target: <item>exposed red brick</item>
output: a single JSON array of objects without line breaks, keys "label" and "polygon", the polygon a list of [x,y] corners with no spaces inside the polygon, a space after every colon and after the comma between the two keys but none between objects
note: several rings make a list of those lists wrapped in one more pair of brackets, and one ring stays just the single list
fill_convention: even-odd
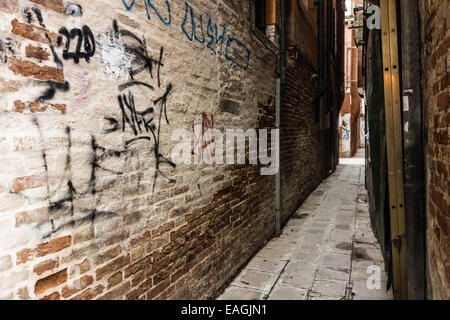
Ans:
[{"label": "exposed red brick", "polygon": [[[185,236],[187,233],[188,227],[186,226],[184,226],[170,233],[170,237],[171,241],[172,241],[185,237]],[[201,209],[200,211],[196,211],[188,215],[186,215],[186,222],[190,222],[197,218],[200,213],[201,215]]]},{"label": "exposed red brick", "polygon": [[438,95],[436,105],[439,110],[448,110],[449,106],[450,108],[449,99],[449,93],[447,92],[442,92],[442,93]]},{"label": "exposed red brick", "polygon": [[117,259],[96,270],[96,280],[98,281],[104,278],[104,277],[117,271],[123,267],[130,263],[130,255],[128,254]]},{"label": "exposed red brick", "polygon": [[427,152],[427,161],[429,176],[428,184],[427,221],[428,228],[427,232],[428,262],[430,266],[430,283],[427,284],[434,299],[449,299],[450,285],[447,267],[450,253],[450,212],[450,185],[448,181],[448,176],[450,172],[449,154],[450,136],[447,129],[450,125],[449,82],[448,74],[445,69],[450,47],[450,38],[447,31],[449,22],[440,12],[447,9],[445,1],[430,0],[426,3],[430,6],[429,10],[422,11],[421,15],[427,22],[421,25],[425,35],[424,46],[427,54],[423,56],[424,62],[423,74],[425,82],[423,88],[424,105],[429,137],[426,148]]},{"label": "exposed red brick", "polygon": [[35,285],[35,295],[39,295],[50,289],[58,286],[66,282],[67,280],[67,269],[65,269],[57,273],[51,275],[45,278],[38,280]]},{"label": "exposed red brick", "polygon": [[171,189],[170,193],[170,197],[172,197],[185,193],[189,191],[189,187],[188,185],[184,185],[182,186],[176,187],[172,189]]},{"label": "exposed red brick", "polygon": [[437,161],[437,170],[438,174],[441,174],[443,176],[448,176],[446,165],[445,163],[441,161]]},{"label": "exposed red brick", "polygon": [[152,231],[152,237],[155,238],[160,236],[168,232],[172,229],[173,229],[175,225],[174,221],[171,221],[163,225],[157,229]]},{"label": "exposed red brick", "polygon": [[440,82],[436,82],[433,86],[433,93],[436,94],[439,92],[440,88]]},{"label": "exposed red brick", "polygon": [[70,286],[68,285],[64,286],[62,290],[62,295],[64,298],[68,298],[81,291],[85,289],[89,286],[94,282],[94,280],[92,276],[84,276],[80,279],[76,280],[72,282]]},{"label": "exposed red brick", "polygon": [[57,258],[55,259],[50,259],[42,262],[38,264],[33,267],[33,271],[38,275],[40,275],[48,271],[55,269],[59,267],[59,259]]},{"label": "exposed red brick", "polygon": [[181,268],[173,274],[171,276],[171,283],[174,283],[183,276],[189,271],[189,267],[190,266],[186,265],[185,266]]},{"label": "exposed red brick", "polygon": [[430,187],[431,197],[435,205],[439,207],[440,206],[443,199],[443,197],[442,193],[437,190],[436,188],[432,187],[431,189]]},{"label": "exposed red brick", "polygon": [[122,272],[119,272],[115,274],[108,278],[108,284],[107,288],[108,290],[113,287],[114,287],[120,283],[121,283],[123,278],[122,276]]},{"label": "exposed red brick", "polygon": [[155,274],[153,277],[153,284],[156,285],[167,279],[171,280],[170,279],[170,275],[173,270],[172,271],[173,267],[172,266],[168,266],[170,267],[163,268],[156,273]]},{"label": "exposed red brick", "polygon": [[10,13],[17,12],[18,8],[18,0],[0,0],[0,11],[2,11]]},{"label": "exposed red brick", "polygon": [[150,241],[151,239],[151,234],[148,230],[147,232],[143,232],[145,233],[131,240],[131,244],[132,248],[134,248],[138,246],[146,243]]},{"label": "exposed red brick", "polygon": [[65,8],[62,0],[30,0],[31,2],[42,5],[51,9],[58,12],[63,13],[65,12]]},{"label": "exposed red brick", "polygon": [[41,300],[60,300],[60,294],[59,292],[55,292],[53,293],[52,293],[40,299]]},{"label": "exposed red brick", "polygon": [[450,46],[450,38],[447,38],[435,49],[433,58],[437,60],[441,58],[443,56],[448,53]]},{"label": "exposed red brick", "polygon": [[17,265],[19,265],[27,262],[33,259],[34,253],[34,251],[30,249],[26,248],[16,253],[17,261]]},{"label": "exposed red brick", "polygon": [[46,185],[47,181],[47,177],[44,175],[32,175],[26,177],[16,178],[13,183],[12,187],[12,191],[15,192],[19,192],[24,190],[37,188]]},{"label": "exposed red brick", "polygon": [[448,74],[446,74],[446,75],[442,77],[440,84],[440,90],[446,90],[450,83],[449,78],[450,78]]},{"label": "exposed red brick", "polygon": [[145,272],[143,271],[141,271],[137,273],[132,277],[132,287],[136,287],[138,284],[142,283],[145,279]]},{"label": "exposed red brick", "polygon": [[136,249],[131,251],[131,260],[133,261],[140,260],[145,254],[146,250],[145,246],[141,246]]},{"label": "exposed red brick", "polygon": [[[11,23],[13,28],[12,33],[20,36],[27,39],[39,42],[44,44],[57,46],[58,40],[59,35],[41,27],[29,24],[21,23],[16,19],[11,21]],[[48,37],[50,40],[49,42]]]},{"label": "exposed red brick", "polygon": [[105,288],[101,285],[99,285],[94,288],[90,288],[85,290],[85,291],[78,295],[70,299],[73,300],[92,300],[102,293]]},{"label": "exposed red brick", "polygon": [[72,239],[70,235],[66,236],[55,239],[49,242],[39,244],[36,249],[36,253],[37,257],[42,257],[49,254],[53,253],[58,252],[70,246],[71,245],[71,241]]},{"label": "exposed red brick", "polygon": [[130,266],[125,269],[125,278],[127,278],[132,275],[140,271],[146,271],[151,270],[152,266],[152,255],[150,255],[146,257]]},{"label": "exposed red brick", "polygon": [[146,281],[139,285],[139,287],[133,290],[129,293],[126,295],[126,299],[129,300],[136,300],[147,292],[152,287],[153,283],[152,278],[146,280]]},{"label": "exposed red brick", "polygon": [[[446,267],[446,276],[447,280],[449,280],[450,282],[450,264],[447,264]],[[448,300],[450,297],[447,299]]]},{"label": "exposed red brick", "polygon": [[167,266],[170,260],[170,257],[166,255],[162,255],[159,259],[154,259],[152,269],[155,274],[157,272],[166,266]]},{"label": "exposed red brick", "polygon": [[440,228],[443,232],[444,235],[446,235],[446,233],[448,226],[447,220],[444,216],[440,215],[437,215],[437,218],[438,224]]},{"label": "exposed red brick", "polygon": [[10,58],[8,61],[8,66],[10,70],[16,74],[21,75],[25,77],[31,77],[40,80],[47,81],[49,80],[57,82],[64,83],[64,70],[53,67],[45,66],[40,66],[32,62],[21,60],[14,58]]},{"label": "exposed red brick", "polygon": [[154,288],[150,290],[147,294],[147,300],[151,300],[153,299],[166,289],[170,284],[170,279],[167,279],[163,281],[158,285]]},{"label": "exposed red brick", "polygon": [[107,293],[98,299],[101,300],[115,300],[122,299],[125,294],[130,290],[131,286],[130,282],[127,282]]},{"label": "exposed red brick", "polygon": [[25,48],[26,57],[31,58],[38,59],[36,60],[44,61],[49,60],[50,54],[46,49],[39,46],[34,46],[30,44]]}]

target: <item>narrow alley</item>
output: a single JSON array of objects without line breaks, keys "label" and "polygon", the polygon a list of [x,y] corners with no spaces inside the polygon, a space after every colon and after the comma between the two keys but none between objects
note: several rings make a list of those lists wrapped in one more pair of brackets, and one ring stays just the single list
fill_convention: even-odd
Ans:
[{"label": "narrow alley", "polygon": [[[370,224],[368,201],[364,178],[364,150],[360,149],[355,158],[341,159],[337,170],[314,191],[286,224],[280,237],[272,239],[250,261],[219,298],[226,300],[312,300],[316,299],[327,300],[361,299],[366,300],[384,300],[393,299],[392,290],[387,292],[387,280],[385,275],[383,259],[378,241],[373,234]],[[370,289],[367,285],[369,276],[367,272],[372,265],[381,269],[379,287]]]},{"label": "narrow alley", "polygon": [[185,316],[223,317],[229,308],[240,315],[248,309],[275,314],[274,306],[317,304],[311,300],[324,300],[323,304],[359,304],[363,300],[382,300],[385,306],[400,300],[450,300],[450,0],[0,0],[0,300],[144,300],[157,306],[158,300],[173,301],[174,308],[164,308],[167,318],[183,320]]}]

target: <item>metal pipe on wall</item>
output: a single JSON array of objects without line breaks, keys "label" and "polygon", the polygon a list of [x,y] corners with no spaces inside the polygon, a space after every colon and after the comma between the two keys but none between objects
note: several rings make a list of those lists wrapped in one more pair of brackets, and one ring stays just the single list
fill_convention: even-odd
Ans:
[{"label": "metal pipe on wall", "polygon": [[[277,58],[277,72],[278,76],[276,80],[276,121],[275,125],[277,130],[280,130],[281,100],[281,78],[285,78],[285,63],[282,69],[283,63],[281,56],[286,53],[285,46],[285,36],[280,36],[280,52],[279,54],[269,47],[256,31],[254,27],[253,15],[254,1],[250,0],[249,3],[249,17],[251,29],[256,38]],[[281,232],[281,218],[280,214],[281,192],[280,157],[280,134],[278,134],[278,141],[277,139],[278,148],[276,160],[279,167],[275,179],[275,226],[276,236],[279,236]],[[281,19],[281,33],[285,32],[285,28],[283,26],[283,22],[286,19]],[[272,6],[273,16],[275,13],[274,8]],[[285,6],[281,6],[283,13],[283,7],[285,13]],[[272,17],[271,19],[276,22],[276,18]],[[280,0],[282,4],[286,0]]]},{"label": "metal pipe on wall", "polygon": [[286,0],[279,0],[281,1],[280,8],[280,73],[281,83],[283,86],[286,80],[286,39],[287,33],[286,35],[287,15]]},{"label": "metal pipe on wall", "polygon": [[[280,172],[281,168],[280,163],[280,134],[278,134],[278,148],[277,152],[276,159],[278,166],[278,170],[276,174],[276,199],[275,206],[276,228],[276,237],[280,236],[281,230],[281,216],[280,212],[281,200],[281,176]],[[279,77],[276,82],[276,129],[280,131],[280,126],[281,104],[281,80]]]},{"label": "metal pipe on wall", "polygon": [[[279,63],[280,77],[277,81],[276,115],[276,129],[280,131],[281,123],[281,100],[283,91],[283,87],[285,83],[286,79],[286,20],[287,16],[286,7],[286,0],[280,0],[280,39],[279,37],[280,45],[280,50]],[[276,228],[276,235],[279,236],[281,232],[281,214],[280,210],[281,204],[281,177],[280,140],[281,132],[279,132],[277,141],[278,145],[277,158],[278,170],[276,176],[276,202],[275,206]]]},{"label": "metal pipe on wall", "polygon": [[[369,152],[368,139],[368,111],[367,96],[366,96],[368,80],[367,78],[368,58],[367,52],[368,34],[368,29],[365,27],[363,29],[363,43],[364,41],[363,50],[363,60],[364,66],[363,70],[364,84],[364,100],[365,122],[364,137],[365,159],[365,189],[368,190],[368,179],[369,159],[369,155],[368,150]],[[363,0],[363,9],[365,13],[368,7],[367,0]],[[365,15],[363,15],[363,25],[365,26],[367,21]]]},{"label": "metal pipe on wall", "polygon": [[324,30],[325,25],[324,18],[324,0],[316,0],[315,4],[317,7],[318,17],[317,21],[318,33],[318,65],[319,85],[317,89],[315,90],[314,94],[313,101],[316,102],[321,98],[326,91],[325,76],[325,66],[324,62],[325,57]]}]

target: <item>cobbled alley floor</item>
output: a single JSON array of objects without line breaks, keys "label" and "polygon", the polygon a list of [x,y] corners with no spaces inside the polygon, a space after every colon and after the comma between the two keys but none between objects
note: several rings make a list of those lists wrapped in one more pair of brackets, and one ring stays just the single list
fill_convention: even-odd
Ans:
[{"label": "cobbled alley floor", "polygon": [[386,291],[387,281],[380,246],[371,229],[370,223],[367,192],[365,186],[363,151],[359,151],[356,158],[348,159],[341,159],[337,171],[321,184],[309,197],[291,218],[284,228],[280,237],[273,239],[255,255],[219,298],[223,300],[339,300],[349,299],[358,300],[392,300],[392,290]]}]

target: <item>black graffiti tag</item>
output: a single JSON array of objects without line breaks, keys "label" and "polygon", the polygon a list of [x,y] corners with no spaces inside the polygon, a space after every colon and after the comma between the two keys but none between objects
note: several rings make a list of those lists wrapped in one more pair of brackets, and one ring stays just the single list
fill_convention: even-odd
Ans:
[{"label": "black graffiti tag", "polygon": [[[141,39],[131,32],[127,30],[119,29],[117,22],[114,20],[113,25],[114,35],[127,39],[126,50],[135,57],[133,66],[129,71],[131,80],[120,85],[117,89],[121,92],[118,96],[118,102],[122,116],[121,120],[108,116],[103,118],[108,122],[108,126],[104,132],[108,134],[120,130],[125,133],[126,128],[132,129],[133,137],[125,142],[126,149],[139,141],[147,141],[150,145],[149,149],[154,155],[156,163],[153,185],[153,192],[159,175],[167,179],[171,184],[177,181],[168,177],[161,169],[163,165],[167,165],[173,168],[177,166],[160,152],[161,128],[164,123],[169,124],[167,113],[167,100],[172,90],[172,85],[169,83],[161,95],[151,99],[152,105],[141,106],[141,108],[136,107],[135,97],[132,90],[138,87],[150,91],[153,96],[156,89],[161,89],[161,70],[164,66],[163,62],[164,48],[160,48],[158,57],[155,58],[149,55],[145,39]],[[137,75],[143,76],[148,75],[152,81],[152,83],[136,79]],[[159,111],[159,115],[155,115],[155,111]]]},{"label": "black graffiti tag", "polygon": [[[90,28],[84,25],[81,30],[77,28],[72,29],[70,32],[64,27],[59,30],[58,32],[66,38],[66,42],[65,47],[63,51],[63,58],[66,60],[73,59],[77,65],[81,59],[85,59],[86,62],[90,63],[90,58],[94,56],[96,49],[95,39],[93,34]],[[71,40],[75,40],[73,39],[77,39],[76,43],[76,47],[74,51],[70,51],[71,47]],[[84,52],[82,52],[82,47],[84,48]]]}]

